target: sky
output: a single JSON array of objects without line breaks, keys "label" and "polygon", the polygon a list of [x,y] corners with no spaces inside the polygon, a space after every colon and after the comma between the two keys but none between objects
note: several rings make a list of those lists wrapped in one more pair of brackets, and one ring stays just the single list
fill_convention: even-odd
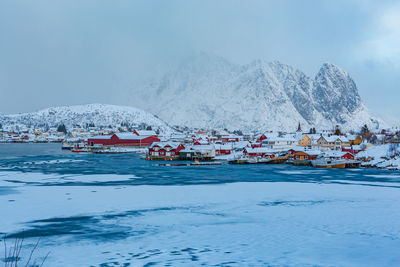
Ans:
[{"label": "sky", "polygon": [[6,114],[33,111],[52,106],[97,103],[132,105],[126,96],[130,92],[142,89],[148,81],[155,80],[175,67],[193,52],[204,52],[221,56],[235,63],[246,64],[257,59],[268,61],[277,60],[296,67],[313,78],[324,61],[333,63],[348,71],[357,84],[361,97],[373,114],[389,119],[400,118],[400,1],[340,0],[316,0],[292,1],[248,0],[244,1],[226,0],[145,0],[141,1],[129,0],[110,1],[106,0],[52,0],[44,1],[1,0],[0,5],[0,113]]}]

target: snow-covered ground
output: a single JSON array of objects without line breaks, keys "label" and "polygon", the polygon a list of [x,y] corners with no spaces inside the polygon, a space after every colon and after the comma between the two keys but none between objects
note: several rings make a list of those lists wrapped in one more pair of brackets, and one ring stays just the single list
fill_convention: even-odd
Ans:
[{"label": "snow-covered ground", "polygon": [[357,157],[364,158],[369,158],[371,159],[367,162],[362,163],[362,166],[370,166],[380,168],[385,168],[395,170],[400,170],[400,146],[391,144],[385,144],[383,145],[373,146],[369,147],[364,151],[357,154]]},{"label": "snow-covered ground", "polygon": [[226,155],[220,155],[215,157],[214,159],[216,160],[220,160],[227,161],[237,159],[241,157],[243,157],[243,152],[241,151],[238,152],[234,151],[230,154]]},{"label": "snow-covered ground", "polygon": [[[274,183],[242,183],[211,185],[177,186],[28,186],[14,187],[10,184],[2,184],[0,194],[0,213],[8,215],[2,217],[1,232],[14,233],[24,230],[29,244],[42,235],[38,257],[52,251],[46,262],[48,266],[96,266],[103,264],[122,266],[128,263],[134,266],[156,263],[162,266],[215,265],[229,266],[280,265],[313,266],[319,265],[340,266],[394,266],[400,264],[400,257],[397,252],[400,242],[400,181],[387,186],[373,182],[368,186],[357,184],[320,184],[280,182]],[[108,176],[109,180],[119,179],[114,176]],[[36,175],[30,174],[32,181]],[[5,180],[4,174],[0,179]]]}]

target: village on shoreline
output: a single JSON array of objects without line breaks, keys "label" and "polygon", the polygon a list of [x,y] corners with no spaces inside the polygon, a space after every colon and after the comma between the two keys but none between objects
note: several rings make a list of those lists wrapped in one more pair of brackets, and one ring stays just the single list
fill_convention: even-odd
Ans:
[{"label": "village on shoreline", "polygon": [[77,127],[68,131],[64,125],[45,129],[37,128],[17,131],[6,127],[0,128],[0,143],[62,143],[62,148],[73,152],[110,153],[126,153],[133,152],[145,154],[145,160],[178,161],[193,161],[192,165],[220,164],[223,160],[233,164],[276,164],[289,163],[295,165],[306,165],[329,168],[346,168],[373,167],[394,170],[400,170],[400,132],[399,128],[383,129],[376,131],[370,131],[366,125],[357,132],[342,133],[338,126],[332,130],[325,130],[318,132],[314,127],[308,131],[302,131],[300,123],[296,131],[291,133],[277,132],[267,132],[260,134],[244,133],[240,131],[229,132],[228,130],[179,129],[175,133],[168,135],[162,135],[148,127],[144,129],[130,129],[126,126],[110,127],[106,128],[89,125],[85,127]]}]

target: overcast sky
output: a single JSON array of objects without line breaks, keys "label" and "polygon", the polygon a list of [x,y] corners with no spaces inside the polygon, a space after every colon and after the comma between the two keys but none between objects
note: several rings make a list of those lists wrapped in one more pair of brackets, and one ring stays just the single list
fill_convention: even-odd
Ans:
[{"label": "overcast sky", "polygon": [[296,67],[313,77],[323,62],[333,62],[349,72],[357,84],[363,100],[374,113],[383,116],[400,117],[400,1],[338,0],[273,1],[261,0],[226,1],[220,0],[201,1],[133,0],[106,1],[96,0],[35,1],[1,0],[0,5],[0,113],[11,113],[32,111],[51,106],[89,103],[130,104],[124,94],[138,88],[146,80],[158,77],[192,53],[200,51],[222,56],[235,63],[246,64],[255,59],[262,59],[268,61],[277,60]]}]

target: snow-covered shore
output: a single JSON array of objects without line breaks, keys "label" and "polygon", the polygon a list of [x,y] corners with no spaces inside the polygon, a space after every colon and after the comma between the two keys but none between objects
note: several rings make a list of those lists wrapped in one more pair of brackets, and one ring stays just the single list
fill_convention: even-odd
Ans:
[{"label": "snow-covered shore", "polygon": [[383,144],[385,145],[372,146],[368,147],[363,151],[357,154],[357,157],[367,159],[368,161],[362,163],[361,166],[365,167],[369,167],[384,168],[394,170],[400,170],[400,148],[398,145],[390,144]]}]

